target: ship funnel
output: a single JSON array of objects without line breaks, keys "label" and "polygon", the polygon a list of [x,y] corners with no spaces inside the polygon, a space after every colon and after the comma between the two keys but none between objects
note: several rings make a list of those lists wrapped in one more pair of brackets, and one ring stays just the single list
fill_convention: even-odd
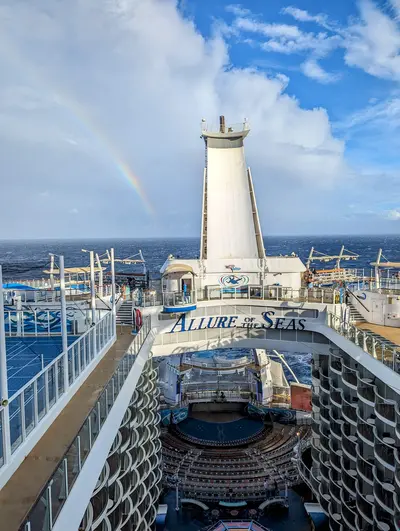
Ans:
[{"label": "ship funnel", "polygon": [[220,124],[220,133],[225,133],[225,118],[224,116],[220,116],[219,118]]}]

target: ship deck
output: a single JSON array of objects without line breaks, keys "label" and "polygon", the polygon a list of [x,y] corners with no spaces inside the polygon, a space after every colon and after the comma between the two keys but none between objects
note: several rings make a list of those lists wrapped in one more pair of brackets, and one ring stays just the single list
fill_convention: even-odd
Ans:
[{"label": "ship deck", "polygon": [[85,419],[96,402],[103,389],[113,374],[119,361],[126,351],[133,339],[130,327],[118,327],[116,343],[109,350],[96,367],[25,459],[0,492],[0,522],[7,522],[7,530],[17,531],[48,480],[79,431]]},{"label": "ship deck", "polygon": [[367,322],[365,323],[361,323],[357,324],[357,327],[363,330],[371,332],[375,335],[385,339],[393,345],[400,346],[400,328],[373,324]]},{"label": "ship deck", "polygon": [[[11,396],[32,379],[37,374],[42,370],[42,362],[45,367],[54,360],[62,351],[62,339],[60,335],[57,336],[40,336],[6,337],[7,366],[7,375],[9,396]],[[75,336],[68,336],[68,345],[70,345],[79,338]]]}]

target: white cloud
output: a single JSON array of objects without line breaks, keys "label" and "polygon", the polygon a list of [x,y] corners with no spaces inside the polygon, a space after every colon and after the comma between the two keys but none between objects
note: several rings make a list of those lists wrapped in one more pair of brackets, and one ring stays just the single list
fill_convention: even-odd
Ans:
[{"label": "white cloud", "polygon": [[227,6],[226,6],[225,10],[231,13],[236,16],[242,17],[244,16],[251,15],[251,11],[248,9],[239,4],[232,4]]},{"label": "white cloud", "polygon": [[307,52],[319,57],[323,57],[329,53],[334,49],[341,45],[342,39],[340,35],[329,35],[325,32],[314,33],[301,31],[297,26],[284,24],[267,24],[251,18],[239,17],[234,22],[234,28],[243,32],[250,32],[268,37],[268,40],[260,44],[265,51],[271,51],[284,54],[303,53]]},{"label": "white cloud", "polygon": [[255,20],[247,18],[240,17],[235,20],[235,26],[240,29],[243,30],[256,33],[259,33],[269,37],[296,38],[301,37],[301,32],[297,26],[282,24],[270,24],[259,22]]},{"label": "white cloud", "polygon": [[387,213],[387,219],[395,221],[400,220],[400,210],[398,209],[392,209],[394,210],[389,210]]},{"label": "white cloud", "polygon": [[[9,6],[3,6],[0,21],[0,67],[3,85],[11,87],[21,83],[32,84],[49,104],[47,109],[25,111],[23,116],[12,106],[1,109],[0,124],[2,165],[12,167],[15,179],[1,182],[11,196],[22,185],[27,195],[37,189],[50,190],[53,200],[39,207],[27,203],[22,210],[28,216],[36,215],[37,225],[31,229],[34,236],[41,221],[58,214],[59,224],[43,236],[80,236],[83,225],[99,235],[147,236],[146,229],[153,235],[184,235],[181,230],[182,216],[190,221],[190,233],[198,235],[204,148],[199,138],[201,117],[211,120],[224,113],[228,122],[237,122],[248,116],[252,131],[246,143],[248,161],[252,168],[262,219],[271,230],[288,230],[310,201],[319,206],[309,214],[308,221],[313,227],[329,194],[317,192],[349,174],[344,158],[344,143],[333,136],[327,112],[323,109],[303,109],[297,100],[285,93],[288,77],[270,77],[259,71],[232,67],[226,43],[219,34],[208,40],[197,31],[193,22],[182,17],[174,0],[122,0],[117,3],[106,0],[71,0],[67,3],[42,0],[28,3],[17,0],[10,0]],[[303,36],[295,26],[267,25],[276,38],[300,40]],[[133,184],[136,177],[158,213],[154,220],[148,217]],[[22,234],[28,237],[26,221],[13,224],[14,236]],[[185,197],[176,216],[169,211],[184,191]],[[91,195],[91,204],[77,204],[77,189],[82,197]],[[284,194],[285,208],[269,198]],[[4,224],[10,213],[3,204],[0,220]],[[80,215],[71,220],[71,204],[75,204]],[[71,146],[67,139],[79,139],[78,146]],[[63,96],[54,107],[55,93]],[[35,32],[26,30],[34,23]]]},{"label": "white cloud", "polygon": [[302,72],[308,77],[317,81],[323,84],[327,84],[336,82],[340,79],[340,75],[330,73],[324,70],[318,63],[315,59],[309,59],[302,64],[301,67]]},{"label": "white cloud", "polygon": [[79,212],[80,211],[76,208],[73,208],[69,210],[69,213],[73,215],[77,215]]},{"label": "white cloud", "polygon": [[282,14],[286,14],[291,16],[297,20],[303,22],[314,22],[322,26],[327,27],[328,25],[328,18],[325,14],[311,15],[307,11],[291,6],[289,6],[282,9],[281,12]]},{"label": "white cloud", "polygon": [[361,19],[349,27],[346,32],[345,45],[346,49],[345,58],[346,63],[350,66],[361,68],[371,75],[384,78],[400,80],[400,31],[395,21],[388,15],[382,12],[374,3],[369,0],[361,0],[360,5],[360,11]]}]

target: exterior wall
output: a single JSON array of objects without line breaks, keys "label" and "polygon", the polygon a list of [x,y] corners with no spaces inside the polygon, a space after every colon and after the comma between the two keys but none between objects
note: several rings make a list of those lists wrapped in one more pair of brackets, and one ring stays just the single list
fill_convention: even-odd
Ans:
[{"label": "exterior wall", "polygon": [[258,258],[258,253],[247,172],[243,147],[227,148],[213,148],[207,147],[207,259],[218,258],[229,259],[245,257],[250,258]]},{"label": "exterior wall", "polygon": [[314,355],[312,372],[313,382],[313,421],[311,485],[323,509],[330,518],[330,530],[366,530],[377,529],[390,531],[396,529],[394,521],[400,509],[395,492],[400,488],[400,462],[397,452],[400,442],[399,394],[377,377],[373,371],[369,371],[343,350],[332,348],[329,355]]},{"label": "exterior wall", "polygon": [[368,322],[379,325],[396,327],[400,327],[400,297],[393,295],[389,295],[373,291],[366,291],[360,290],[353,292],[356,298],[352,297],[350,302]]},{"label": "exterior wall", "polygon": [[82,528],[88,531],[101,530],[142,531],[151,530],[156,517],[158,499],[161,489],[160,483],[162,478],[160,432],[158,406],[157,372],[152,366],[152,361],[148,360],[143,370],[109,454],[87,509]]}]

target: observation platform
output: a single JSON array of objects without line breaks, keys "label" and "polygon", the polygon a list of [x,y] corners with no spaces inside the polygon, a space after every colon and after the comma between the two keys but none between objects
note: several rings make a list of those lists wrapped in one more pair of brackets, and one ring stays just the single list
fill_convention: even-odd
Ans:
[{"label": "observation platform", "polygon": [[129,328],[119,328],[117,334],[117,340],[85,380],[68,403],[50,426],[5,485],[0,491],[0,522],[7,522],[7,529],[17,531],[61,460],[67,450],[74,440],[82,425],[109,380],[115,371],[119,361],[126,352],[133,339]]}]

